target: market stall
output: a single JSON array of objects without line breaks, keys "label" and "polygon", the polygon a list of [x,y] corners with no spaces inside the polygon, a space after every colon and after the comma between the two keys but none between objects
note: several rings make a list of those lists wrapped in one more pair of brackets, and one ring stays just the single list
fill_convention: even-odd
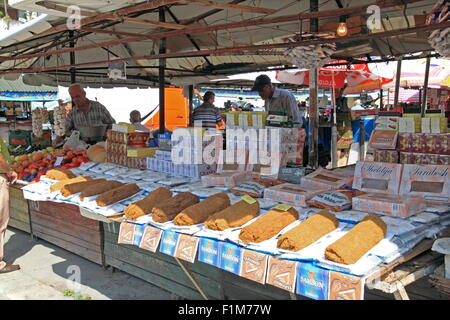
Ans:
[{"label": "market stall", "polygon": [[[177,152],[186,151],[185,156],[190,156],[201,150],[204,143],[212,148],[213,154],[224,155],[221,132],[200,131],[203,143],[196,149],[191,140],[194,129],[176,128],[171,138],[171,151],[145,147],[129,147],[129,137],[136,137],[128,126],[115,125],[109,136],[106,158],[126,165],[108,162],[88,162],[71,170],[72,176],[65,171],[49,172],[36,183],[23,188],[25,197],[40,205],[30,210],[33,233],[78,254],[82,252],[93,261],[104,255],[104,264],[134,275],[186,298],[230,298],[261,297],[282,299],[307,297],[314,299],[364,299],[365,287],[395,294],[399,298],[408,297],[400,286],[390,285],[383,277],[392,272],[394,268],[428,251],[434,238],[441,235],[450,224],[448,197],[449,180],[448,165],[419,168],[431,173],[424,177],[415,173],[417,165],[407,165],[382,162],[361,161],[355,166],[332,171],[320,169],[308,174],[303,168],[288,168],[297,175],[297,184],[279,180],[281,169],[271,176],[259,166],[215,164],[211,167],[204,164],[177,163]],[[289,145],[303,145],[305,137],[304,130],[299,128],[264,127],[273,138],[277,133],[284,151],[288,150],[286,162],[299,161],[299,153]],[[404,286],[416,279],[431,273],[443,261],[441,256],[429,260],[422,270],[403,281]],[[417,181],[430,187],[429,192],[417,190],[418,199],[408,197],[409,189],[417,185]],[[139,156],[131,162],[128,155],[146,154],[147,169],[131,168],[139,163]],[[226,128],[227,151],[232,149],[232,128]],[[251,140],[247,140],[243,153],[251,157]],[[296,243],[302,239],[302,233],[313,238],[299,247]],[[442,204],[430,205],[424,199],[439,199]],[[442,184],[444,190],[436,191],[432,183]],[[121,141],[127,152],[122,154],[119,143],[110,141]],[[69,224],[62,220],[68,216],[77,223]],[[235,219],[240,223],[218,228],[222,223],[234,223]],[[292,182],[293,175],[283,177]],[[235,142],[244,141],[235,136]],[[437,177],[428,178],[434,172]],[[87,224],[86,217],[93,220]],[[97,229],[100,222],[103,230]]]},{"label": "market stall", "polygon": [[[426,41],[409,42],[398,36],[445,29],[449,22],[439,20],[424,24],[423,11],[431,11],[435,2],[415,7],[408,13],[413,26],[397,17],[398,5],[395,1],[378,3],[388,19],[398,18],[396,26],[369,33],[362,20],[349,34],[337,36],[335,22],[326,19],[366,13],[369,2],[361,6],[336,9],[332,1],[319,8],[319,1],[312,0],[292,15],[293,3],[267,1],[261,7],[199,1],[180,6],[177,1],[147,2],[108,12],[96,2],[100,14],[84,11],[83,34],[66,36],[67,25],[58,25],[43,34],[43,39],[1,48],[2,57],[0,67],[4,74],[46,72],[34,79],[43,83],[74,83],[75,79],[91,86],[138,86],[160,84],[159,145],[150,147],[148,136],[129,125],[114,125],[103,150],[91,150],[90,162],[69,160],[74,166],[59,169],[55,162],[43,169],[31,168],[20,177],[29,183],[22,190],[30,205],[31,233],[98,263],[125,271],[186,298],[238,298],[261,297],[281,299],[303,297],[321,300],[347,299],[352,300],[365,299],[365,287],[379,288],[405,299],[405,292],[397,284],[390,286],[384,277],[400,265],[429,250],[431,241],[443,234],[450,223],[448,164],[434,162],[424,175],[415,175],[415,163],[385,160],[389,158],[364,159],[362,151],[355,167],[332,170],[318,169],[318,87],[320,67],[338,57],[350,63],[356,58],[370,59],[372,54],[399,55],[420,52],[428,58],[430,46]],[[165,104],[164,87],[168,84],[190,86],[191,95],[194,84],[245,71],[283,69],[287,62],[310,69],[309,142],[309,167],[303,159],[307,133],[284,114],[269,115],[264,112],[231,112],[226,115],[226,132],[207,132],[177,127],[172,134],[165,132]],[[398,133],[379,133],[390,126],[389,119],[380,118],[377,134],[372,134],[372,144],[390,156],[397,145]],[[399,279],[404,286],[413,278],[429,274],[440,261],[431,259],[422,271],[409,270],[412,276]],[[103,57],[103,50],[75,56],[76,51],[102,50],[106,47],[117,49],[114,59],[91,61],[91,57]],[[35,59],[30,68],[10,67],[17,59]],[[401,152],[419,152],[422,143],[405,143]],[[138,34],[131,15],[140,15],[146,18]],[[121,18],[121,31],[107,29],[112,18]],[[441,129],[441,120],[421,120],[426,126]],[[47,51],[37,53],[28,46],[48,44]],[[225,161],[224,153],[235,152],[240,160]],[[70,44],[68,48],[56,49],[56,39]],[[191,15],[192,19],[180,22],[177,17]],[[153,50],[149,55],[147,41],[153,41]],[[405,0],[404,15],[408,5],[419,1]],[[409,135],[405,141],[423,141]],[[228,10],[240,11],[236,16],[228,15]],[[107,81],[100,71],[109,69]],[[227,23],[217,24],[219,14]],[[254,154],[262,149],[271,155]],[[410,191],[418,192],[414,198],[408,197]],[[206,6],[200,16],[198,6]],[[196,26],[205,19],[207,26]],[[177,31],[162,31],[158,28],[173,29]],[[258,38],[247,37],[252,31]],[[41,120],[45,111],[35,117]],[[152,65],[158,58],[159,67]]]}]

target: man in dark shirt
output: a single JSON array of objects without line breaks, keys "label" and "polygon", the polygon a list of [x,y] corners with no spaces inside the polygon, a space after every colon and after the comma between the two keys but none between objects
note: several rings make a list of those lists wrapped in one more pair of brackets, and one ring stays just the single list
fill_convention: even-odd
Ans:
[{"label": "man in dark shirt", "polygon": [[203,100],[203,104],[197,107],[192,113],[190,119],[190,126],[196,125],[196,123],[201,122],[201,128],[217,128],[217,125],[221,125],[222,121],[222,117],[218,109],[213,105],[215,98],[215,94],[211,91],[207,91],[204,95]]}]

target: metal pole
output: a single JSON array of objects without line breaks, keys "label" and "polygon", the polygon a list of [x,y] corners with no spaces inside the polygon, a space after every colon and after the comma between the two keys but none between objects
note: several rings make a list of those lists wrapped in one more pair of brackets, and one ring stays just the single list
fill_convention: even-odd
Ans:
[{"label": "metal pole", "polygon": [[[159,127],[160,133],[165,133],[165,72],[166,60],[167,59],[163,58],[159,60]],[[161,38],[159,46],[159,53],[162,54],[166,53],[166,38]],[[159,11],[159,22],[165,22],[165,8],[160,6]]]},{"label": "metal pole", "polygon": [[399,107],[398,106],[399,95],[400,85],[401,72],[402,64],[402,57],[401,59],[397,61],[396,81],[395,86],[394,107],[395,108]]},{"label": "metal pole", "polygon": [[383,107],[383,89],[380,89],[380,96],[379,107],[380,105],[379,109],[381,110]]},{"label": "metal pole", "polygon": [[192,113],[193,109],[193,85],[189,85],[188,90],[189,88],[189,116]]},{"label": "metal pole", "polygon": [[[338,163],[337,154],[337,110],[336,101],[335,88],[333,87],[331,88],[332,92],[332,104],[334,112],[333,115],[333,120],[331,136],[331,144],[332,154],[331,152],[332,167],[333,169],[337,167],[337,161]],[[334,71],[333,73],[333,84],[334,82]]]},{"label": "metal pole", "polygon": [[[72,84],[76,83],[76,70],[75,68],[71,68],[70,70],[70,74],[71,82]],[[69,37],[73,39],[70,41],[70,48],[74,48],[75,46],[75,41],[73,38],[74,36],[74,32],[75,31],[71,30],[69,32]],[[71,51],[73,52],[70,52],[70,63],[72,66],[76,64],[75,57],[75,51]]]},{"label": "metal pole", "polygon": [[[310,101],[309,110],[309,132],[308,136],[309,146],[309,165],[314,169],[318,168],[318,135],[319,115],[317,103],[318,93],[318,68],[310,69],[310,75],[309,73],[310,80],[309,97]],[[310,21],[310,32],[318,32],[318,19],[313,17]],[[315,12],[319,11],[319,5],[318,0],[310,0],[310,12]]]},{"label": "metal pole", "polygon": [[428,89],[429,75],[431,58],[429,57],[428,56],[426,63],[425,80],[424,85],[423,100],[421,108],[421,113],[422,117],[424,117],[426,109],[427,103],[427,93]]}]

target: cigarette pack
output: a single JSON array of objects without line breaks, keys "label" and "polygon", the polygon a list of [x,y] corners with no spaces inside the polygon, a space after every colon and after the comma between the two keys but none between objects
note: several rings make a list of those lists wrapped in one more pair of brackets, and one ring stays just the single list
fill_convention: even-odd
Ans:
[{"label": "cigarette pack", "polygon": [[386,194],[397,195],[399,191],[399,187],[402,173],[402,165],[400,164],[377,162],[366,162],[360,161],[356,164],[352,188],[371,193],[382,193]]},{"label": "cigarette pack", "polygon": [[346,185],[351,186],[353,182],[353,176],[324,169],[321,168],[302,178],[301,183],[302,187],[306,188],[310,188],[325,189],[330,190],[340,188]]},{"label": "cigarette pack", "polygon": [[395,216],[404,217],[409,217],[425,210],[426,203],[423,197],[411,197],[394,195],[390,194],[370,193],[352,198],[352,209],[369,213],[378,213]]},{"label": "cigarette pack", "polygon": [[395,150],[397,145],[398,135],[400,134],[396,131],[388,130],[374,130],[371,135],[369,143],[369,147],[373,148],[374,149]]},{"label": "cigarette pack", "polygon": [[403,166],[403,171],[400,189],[400,195],[423,196],[427,201],[435,201],[450,202],[450,165],[424,165],[408,164]]},{"label": "cigarette pack", "polygon": [[294,205],[303,206],[303,207],[307,206],[306,201],[319,194],[329,189],[324,188],[307,188],[300,185],[292,184],[288,183],[284,183],[279,185],[268,188],[264,190],[264,199],[265,199],[277,202],[281,202]]}]

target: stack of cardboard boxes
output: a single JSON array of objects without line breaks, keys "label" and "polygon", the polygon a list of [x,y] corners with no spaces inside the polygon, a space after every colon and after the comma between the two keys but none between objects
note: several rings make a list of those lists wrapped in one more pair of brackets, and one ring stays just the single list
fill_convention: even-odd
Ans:
[{"label": "stack of cardboard boxes", "polygon": [[140,169],[147,169],[147,157],[153,156],[158,148],[148,148],[147,146],[149,138],[149,132],[135,132],[134,127],[124,124],[114,124],[112,129],[107,134],[107,162],[114,163],[131,168]]}]

